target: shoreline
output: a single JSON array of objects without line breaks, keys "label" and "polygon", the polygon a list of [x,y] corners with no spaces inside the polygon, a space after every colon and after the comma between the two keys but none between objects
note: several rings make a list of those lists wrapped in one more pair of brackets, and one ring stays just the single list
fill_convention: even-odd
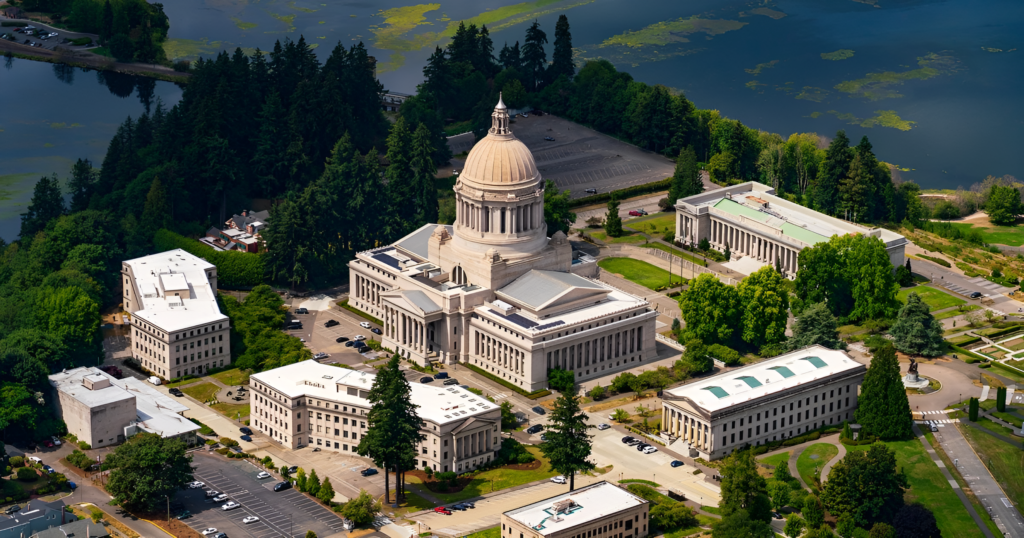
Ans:
[{"label": "shoreline", "polygon": [[191,77],[191,73],[182,73],[161,66],[118,62],[111,58],[90,53],[73,52],[67,53],[61,53],[50,50],[33,47],[0,39],[0,50],[17,58],[48,63],[69,65],[75,67],[143,76],[174,83],[187,84]]}]

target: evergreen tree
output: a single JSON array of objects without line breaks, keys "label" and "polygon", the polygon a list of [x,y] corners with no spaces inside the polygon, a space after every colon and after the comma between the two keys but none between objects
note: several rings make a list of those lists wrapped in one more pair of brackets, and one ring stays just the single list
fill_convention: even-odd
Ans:
[{"label": "evergreen tree", "polygon": [[675,166],[675,170],[672,179],[668,196],[670,203],[674,205],[679,199],[694,195],[703,192],[703,182],[701,181],[694,151],[692,146],[686,146],[679,153]]},{"label": "evergreen tree", "polygon": [[772,476],[774,480],[787,483],[791,482],[793,479],[789,469],[788,463],[786,460],[775,466]]},{"label": "evergreen tree", "polygon": [[315,469],[312,469],[306,481],[306,492],[315,497],[317,497],[320,492],[321,486],[320,480],[317,474]]},{"label": "evergreen tree", "polygon": [[890,343],[885,343],[876,351],[866,372],[859,397],[856,413],[856,420],[867,432],[875,435],[884,440],[899,440],[911,438],[913,422],[905,388],[902,382],[895,347]]},{"label": "evergreen tree", "polygon": [[840,435],[840,439],[848,440],[852,440],[852,430],[848,422],[844,420],[842,431]]},{"label": "evergreen tree", "polygon": [[827,214],[835,214],[839,205],[839,183],[847,174],[852,157],[848,139],[844,130],[840,130],[830,144],[825,157],[819,168],[814,190],[817,209]]},{"label": "evergreen tree", "polygon": [[167,228],[172,220],[166,191],[162,183],[159,178],[154,178],[149,189],[142,214],[142,223],[150,234],[162,228]]},{"label": "evergreen tree", "polygon": [[421,196],[421,191],[415,191],[414,174],[411,166],[412,140],[404,119],[400,117],[393,126],[387,140],[388,150],[386,156],[388,164],[384,176],[387,183],[387,197],[390,209],[386,235],[392,241],[407,234],[412,228]]},{"label": "evergreen tree", "polygon": [[580,409],[580,398],[574,387],[569,390],[562,392],[556,401],[548,422],[547,436],[549,440],[539,446],[545,456],[549,458],[552,468],[569,478],[570,491],[574,490],[575,473],[592,470],[595,466],[588,459],[591,454],[591,436],[586,432],[594,426],[587,423],[587,415]]},{"label": "evergreen tree", "polygon": [[945,352],[946,345],[941,324],[937,322],[930,312],[930,308],[920,297],[917,293],[909,293],[906,304],[901,308],[897,319],[890,331],[895,347],[901,352],[913,355],[936,356]]},{"label": "evergreen tree", "polygon": [[287,151],[289,142],[284,132],[286,128],[281,119],[285,112],[278,91],[271,91],[264,102],[259,114],[257,132],[254,139],[256,149],[251,161],[252,169],[256,177],[257,188],[254,193],[271,199],[285,193],[289,172],[289,168],[283,157]]},{"label": "evergreen tree", "polygon": [[528,90],[537,92],[543,79],[547,58],[544,46],[548,41],[546,34],[540,28],[539,22],[535,20],[533,24],[527,29],[525,41],[521,53],[523,70],[525,74],[525,80]]},{"label": "evergreen tree", "polygon": [[506,43],[499,54],[499,63],[506,69],[511,69],[516,71],[520,71],[522,66],[522,61],[519,43],[517,40],[511,48]]},{"label": "evergreen tree", "polygon": [[727,262],[731,260],[731,252],[729,243],[728,240],[725,244],[725,249],[724,247],[723,255],[725,259]]},{"label": "evergreen tree", "polygon": [[476,70],[484,74],[485,77],[490,78],[494,76],[496,70],[494,54],[494,45],[486,25],[482,25],[477,38],[477,44],[475,58],[473,63]]},{"label": "evergreen tree", "polygon": [[552,63],[548,69],[548,81],[553,82],[561,76],[565,76],[567,80],[572,80],[575,74],[575,67],[573,61],[573,57],[572,44],[569,23],[566,15],[562,14],[559,17],[555,27],[555,33],[554,48],[552,56]]},{"label": "evergreen tree", "polygon": [[977,422],[979,413],[979,401],[977,398],[971,397],[969,401],[969,408],[968,412],[969,416],[969,420],[972,422]]},{"label": "evergreen tree", "polygon": [[721,467],[721,500],[719,505],[723,518],[742,510],[746,510],[751,520],[759,520],[769,524],[771,518],[771,511],[770,500],[767,494],[767,482],[758,473],[755,459],[751,450],[738,450],[725,459]]},{"label": "evergreen tree", "polygon": [[28,239],[44,229],[51,220],[59,217],[65,213],[63,197],[58,180],[55,174],[49,177],[43,176],[35,185],[31,199],[26,213],[21,214],[20,238]]},{"label": "evergreen tree", "polygon": [[1007,390],[1005,386],[997,388],[996,403],[996,408],[998,412],[1005,412]]},{"label": "evergreen tree", "polygon": [[101,41],[105,42],[112,37],[113,33],[114,19],[114,15],[112,6],[110,0],[105,0],[103,8],[101,28],[99,33]]},{"label": "evergreen tree", "polygon": [[903,505],[892,520],[895,536],[902,538],[937,538],[942,536],[941,531],[938,527],[935,516],[927,507],[917,503]]},{"label": "evergreen tree", "polygon": [[607,211],[604,228],[609,237],[619,237],[623,235],[622,221],[619,215],[619,203],[615,194],[613,194],[610,199],[607,205]]},{"label": "evergreen tree", "polygon": [[72,168],[71,174],[71,178],[68,183],[68,193],[71,195],[70,206],[70,212],[77,212],[85,210],[88,206],[92,191],[97,178],[97,174],[90,161],[91,160],[79,158]]},{"label": "evergreen tree", "polygon": [[840,216],[853,222],[863,222],[869,218],[871,209],[869,203],[872,198],[875,169],[868,167],[859,154],[855,154],[851,162],[846,176],[840,180],[839,189],[839,208]]},{"label": "evergreen tree", "polygon": [[786,522],[783,533],[789,538],[798,538],[803,532],[805,525],[804,521],[799,515],[792,513],[786,517]]},{"label": "evergreen tree", "polygon": [[322,483],[316,496],[323,504],[329,505],[334,497],[335,492],[328,476]]},{"label": "evergreen tree", "polygon": [[417,207],[417,220],[420,225],[428,223],[436,223],[438,215],[438,202],[437,189],[434,181],[437,171],[433,158],[434,151],[432,143],[432,136],[428,128],[421,123],[413,135],[412,148],[412,158],[410,164],[415,173],[414,183],[419,196]]},{"label": "evergreen tree", "polygon": [[305,492],[306,488],[307,476],[303,468],[299,468],[297,472],[296,479],[296,485],[297,489],[301,492]]}]

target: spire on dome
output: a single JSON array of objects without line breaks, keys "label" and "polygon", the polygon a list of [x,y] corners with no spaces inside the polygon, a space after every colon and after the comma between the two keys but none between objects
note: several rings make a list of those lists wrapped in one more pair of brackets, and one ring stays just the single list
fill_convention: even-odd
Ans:
[{"label": "spire on dome", "polygon": [[503,101],[501,92],[499,92],[499,101],[492,114],[492,126],[489,132],[490,134],[505,135],[511,134],[509,127],[509,116],[507,108]]}]

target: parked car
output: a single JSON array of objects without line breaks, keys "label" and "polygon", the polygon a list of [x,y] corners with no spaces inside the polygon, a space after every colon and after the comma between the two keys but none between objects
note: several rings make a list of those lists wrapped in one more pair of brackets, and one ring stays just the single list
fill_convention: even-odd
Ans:
[{"label": "parked car", "polygon": [[252,442],[252,439],[250,435],[249,435],[244,434],[240,436],[240,439],[247,442]]},{"label": "parked car", "polygon": [[630,210],[629,213],[630,216],[643,216],[648,215],[646,211],[642,209],[637,209],[639,210]]},{"label": "parked car", "polygon": [[242,519],[242,523],[245,524],[253,523],[259,521],[259,517],[255,516],[248,516]]},{"label": "parked car", "polygon": [[328,353],[324,352],[317,352],[313,357],[314,360],[318,360],[326,358],[329,358],[330,356]]},{"label": "parked car", "polygon": [[345,343],[345,347],[353,347],[356,343],[357,342],[351,341],[346,341]]},{"label": "parked car", "polygon": [[59,438],[55,436],[52,436],[51,439],[53,443],[57,446],[61,446],[62,443],[61,442]]},{"label": "parked car", "polygon": [[214,497],[220,495],[220,492],[214,490],[210,490],[205,492],[205,497],[209,498]]},{"label": "parked car", "polygon": [[329,328],[329,327],[333,327],[341,324],[340,323],[340,322],[334,319],[329,319],[331,320],[326,321],[324,325]]},{"label": "parked car", "polygon": [[358,341],[362,341],[366,339],[367,338],[363,335],[356,335],[354,338],[354,340]]},{"label": "parked car", "polygon": [[247,435],[252,435],[252,431],[249,427],[245,426],[239,428],[239,431]]},{"label": "parked car", "polygon": [[273,489],[276,493],[291,488],[292,486],[291,482],[287,481],[283,481],[276,484]]},{"label": "parked car", "polygon": [[264,479],[269,478],[272,476],[270,474],[265,471],[260,471],[256,476],[257,479]]},{"label": "parked car", "polygon": [[364,321],[365,322],[360,322],[360,327],[367,329],[368,329],[372,326],[369,323]]},{"label": "parked car", "polygon": [[543,430],[543,426],[539,425],[534,425],[529,427],[526,431],[529,435],[535,434]]},{"label": "parked car", "polygon": [[294,474],[297,472],[298,468],[297,466],[292,466],[288,468],[288,473],[289,475]]},{"label": "parked car", "polygon": [[547,136],[543,138],[545,139],[543,140],[548,141],[555,141],[555,138],[548,136]]},{"label": "parked car", "polygon": [[347,337],[341,336],[336,339],[336,343],[341,343],[349,341],[349,338]]},{"label": "parked car", "polygon": [[21,510],[21,506],[16,504],[6,508],[4,512],[5,514],[10,515],[18,512]]},{"label": "parked car", "polygon": [[183,511],[179,513],[176,517],[176,519],[182,520],[190,518],[193,514],[188,510],[183,510]]},{"label": "parked car", "polygon": [[587,188],[589,189],[585,189],[585,193],[590,194],[595,194],[597,193],[597,189],[591,188]]},{"label": "parked car", "polygon": [[199,489],[205,486],[204,482],[198,481],[193,481],[188,484],[188,488],[191,489]]},{"label": "parked car", "polygon": [[467,508],[474,509],[475,507],[475,503],[471,501],[463,501],[462,503],[463,505],[469,507]]},{"label": "parked car", "polygon": [[54,446],[51,440],[44,440],[43,443],[46,448],[51,448]]},{"label": "parked car", "polygon": [[423,383],[431,383],[434,379],[434,378],[429,376],[425,376],[421,378],[420,377],[420,382]]},{"label": "parked car", "polygon": [[378,328],[371,328],[370,331],[375,334],[380,335],[382,335],[382,330]]},{"label": "parked car", "polygon": [[152,384],[157,386],[161,385],[161,381],[159,377],[155,376],[148,377],[148,381]]},{"label": "parked car", "polygon": [[540,437],[540,439],[542,442],[546,442],[547,440],[546,434],[542,434]]},{"label": "parked car", "polygon": [[169,391],[170,394],[176,397],[183,397],[184,395],[182,391],[180,389],[176,388],[171,388]]},{"label": "parked car", "polygon": [[438,506],[440,507],[435,507],[434,510],[436,513],[440,513],[446,515],[451,515],[451,511],[445,507],[443,506]]},{"label": "parked car", "polygon": [[639,440],[634,438],[626,442],[627,446],[636,446],[641,444],[643,443]]},{"label": "parked car", "polygon": [[551,477],[550,481],[557,484],[566,484],[566,480],[565,476],[561,475]]},{"label": "parked car", "polygon": [[208,528],[201,531],[200,531],[204,536],[208,536],[216,534],[219,531],[215,528]]},{"label": "parked car", "polygon": [[459,383],[458,379],[452,378],[448,378],[450,379],[446,379],[443,381],[443,385],[447,386],[454,385],[458,385]]},{"label": "parked car", "polygon": [[972,299],[976,299],[982,297],[982,293],[976,291],[976,292],[971,293],[969,297]]},{"label": "parked car", "polygon": [[540,415],[545,415],[546,411],[543,407],[539,406],[533,406],[532,411]]},{"label": "parked car", "polygon": [[628,436],[624,436],[621,440],[622,443],[626,444],[635,439],[634,437],[630,436],[626,435]]},{"label": "parked car", "polygon": [[676,468],[674,467],[679,467],[684,465],[684,463],[678,460],[673,460],[670,464],[671,467]]},{"label": "parked car", "polygon": [[295,313],[298,314],[307,314],[309,313],[307,308],[303,307],[301,308],[296,309]]},{"label": "parked car", "polygon": [[366,469],[365,469],[360,472],[361,476],[365,477],[374,475],[378,474],[378,470],[375,468],[368,468]]},{"label": "parked car", "polygon": [[602,423],[598,425],[597,424],[597,429],[602,431],[610,428],[610,425],[606,424],[607,423]]},{"label": "parked car", "polygon": [[643,449],[641,453],[647,454],[651,454],[657,452],[658,450],[656,447],[649,445]]},{"label": "parked car", "polygon": [[440,372],[436,374],[433,375],[434,379],[447,379],[449,376],[447,372]]},{"label": "parked car", "polygon": [[232,447],[228,447],[230,451],[237,453],[242,453],[243,451],[241,447],[237,446],[230,446]]},{"label": "parked car", "polygon": [[228,538],[228,536],[226,533],[220,532],[213,536],[212,538]]},{"label": "parked car", "polygon": [[635,445],[635,447],[637,451],[641,451],[645,449],[648,445],[649,444],[643,442],[639,442],[639,443]]},{"label": "parked car", "polygon": [[221,494],[213,498],[214,503],[215,502],[221,502],[225,501],[229,499],[229,496],[226,494]]},{"label": "parked car", "polygon": [[235,509],[239,507],[241,505],[234,501],[230,501],[221,506],[222,510],[227,511]]},{"label": "parked car", "polygon": [[42,463],[42,460],[38,457],[34,456],[30,456],[29,458],[28,456],[28,460],[34,463]]}]

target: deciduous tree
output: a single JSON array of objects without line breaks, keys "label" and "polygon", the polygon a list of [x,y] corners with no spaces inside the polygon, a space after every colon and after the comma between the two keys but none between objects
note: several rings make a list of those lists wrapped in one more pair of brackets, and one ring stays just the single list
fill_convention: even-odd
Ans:
[{"label": "deciduous tree", "polygon": [[746,511],[751,519],[769,523],[771,519],[771,508],[765,479],[758,474],[756,463],[751,450],[738,450],[724,460],[721,470],[722,479],[721,484],[721,494],[722,498],[719,506],[724,517],[740,511]]},{"label": "deciduous tree", "polygon": [[903,440],[911,437],[912,417],[905,389],[901,377],[895,349],[891,343],[885,343],[875,353],[867,370],[858,400],[856,419],[868,432],[885,440]]},{"label": "deciduous tree", "polygon": [[817,496],[811,494],[805,497],[802,512],[806,522],[808,529],[816,529],[824,523],[825,514],[823,504]]},{"label": "deciduous tree", "polygon": [[576,221],[576,215],[571,211],[569,206],[570,196],[570,190],[559,191],[556,184],[550,180],[546,180],[544,194],[544,215],[547,226],[547,232],[549,236],[554,235],[555,232],[560,231],[567,234],[571,226]]},{"label": "deciduous tree", "polygon": [[988,195],[988,200],[985,206],[986,211],[992,223],[1001,226],[1013,225],[1018,215],[1024,212],[1024,206],[1021,202],[1021,195],[1017,188],[1010,186],[993,185],[990,189]]},{"label": "deciduous tree", "polygon": [[711,274],[703,273],[691,282],[689,289],[683,292],[680,304],[683,319],[686,324],[685,333],[688,338],[698,338],[707,343],[724,342],[732,336],[741,316],[740,301],[736,288],[724,284]]},{"label": "deciduous tree", "polygon": [[767,492],[771,500],[771,505],[773,510],[778,511],[780,510],[789,503],[790,495],[790,487],[788,483],[776,480],[768,481]]},{"label": "deciduous tree", "polygon": [[759,348],[769,344],[779,343],[785,340],[785,334],[789,313],[789,296],[788,289],[781,274],[769,267],[764,267],[752,273],[741,281],[737,287],[742,323],[742,335],[743,340]]},{"label": "deciduous tree", "polygon": [[905,473],[897,467],[895,452],[881,443],[875,443],[866,452],[851,451],[832,468],[822,493],[822,501],[829,512],[838,516],[847,515],[853,518],[858,525],[865,527],[875,522],[889,522],[902,505],[904,491],[910,487]]},{"label": "deciduous tree", "polygon": [[896,538],[937,538],[942,536],[941,530],[937,525],[936,518],[930,509],[918,503],[903,505],[893,518],[892,523]]},{"label": "deciduous tree", "polygon": [[103,463],[103,469],[111,471],[105,488],[119,505],[131,510],[151,510],[163,502],[165,496],[173,496],[177,490],[184,489],[186,484],[194,480],[191,456],[185,453],[186,446],[181,440],[143,432],[132,437],[106,457]]},{"label": "deciduous tree", "polygon": [[798,514],[789,514],[786,519],[786,523],[783,531],[788,538],[798,538],[803,532],[805,525],[804,521]]},{"label": "deciduous tree", "polygon": [[380,513],[382,507],[380,503],[374,500],[372,496],[364,490],[361,490],[357,498],[351,500],[345,504],[342,513],[345,517],[353,522],[356,526],[363,527],[372,523],[377,514]]}]

